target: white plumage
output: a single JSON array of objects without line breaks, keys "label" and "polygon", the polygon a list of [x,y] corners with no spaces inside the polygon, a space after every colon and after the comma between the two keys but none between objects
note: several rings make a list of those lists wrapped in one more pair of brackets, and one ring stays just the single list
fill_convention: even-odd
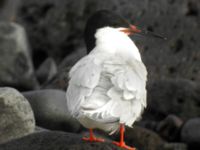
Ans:
[{"label": "white plumage", "polygon": [[113,133],[119,128],[119,123],[123,123],[126,125],[131,127],[134,122],[139,119],[143,110],[146,106],[146,80],[147,72],[145,67],[141,60],[140,53],[132,40],[124,33],[120,31],[123,28],[117,28],[105,27],[98,30],[95,35],[96,39],[96,47],[91,52],[76,63],[71,69],[69,73],[70,80],[66,95],[68,108],[72,116],[76,117],[86,128],[98,128]]}]

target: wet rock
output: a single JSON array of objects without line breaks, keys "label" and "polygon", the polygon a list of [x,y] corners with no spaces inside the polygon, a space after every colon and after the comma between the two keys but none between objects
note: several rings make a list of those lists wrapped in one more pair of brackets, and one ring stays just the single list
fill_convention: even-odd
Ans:
[{"label": "wet rock", "polygon": [[37,70],[36,73],[37,78],[40,83],[42,84],[47,82],[51,80],[57,73],[57,66],[55,62],[52,58],[47,58],[40,66]]},{"label": "wet rock", "polygon": [[181,131],[181,140],[184,142],[188,143],[190,148],[190,149],[194,149],[195,150],[200,149],[200,118],[194,118],[189,120],[184,124],[184,125]]},{"label": "wet rock", "polygon": [[29,101],[33,109],[36,120],[36,124],[41,127],[48,129],[58,130],[62,130],[72,132],[76,132],[80,129],[80,125],[75,119],[70,116],[68,111],[67,108],[66,101],[65,92],[64,92],[60,90],[53,90],[47,89],[49,90],[43,90],[24,92],[23,94]]},{"label": "wet rock", "polygon": [[52,132],[46,131],[48,132],[40,132],[32,134],[20,139],[1,145],[0,144],[0,149],[3,150],[39,150],[43,149],[54,150],[100,150],[119,150],[121,149],[110,143],[104,142],[106,143],[97,143],[85,142],[81,140],[81,136],[80,135],[62,132]]},{"label": "wet rock", "polygon": [[32,65],[29,48],[27,43],[26,34],[23,27],[15,23],[12,23],[0,22],[0,54],[1,52],[0,59],[0,69],[1,67],[0,76],[0,86],[10,86],[15,87],[20,90],[30,89],[34,89],[38,87],[38,84],[34,75],[33,65]]},{"label": "wet rock", "polygon": [[6,88],[0,88],[0,143],[3,143],[13,139],[18,138],[24,136],[33,132],[35,127],[35,121],[33,113],[30,105],[23,95],[22,95],[16,90],[12,88],[4,87]]},{"label": "wet rock", "polygon": [[159,134],[162,137],[168,141],[180,141],[180,134],[181,128],[183,124],[183,121],[178,117],[174,115],[168,115],[165,119],[160,122],[159,123],[157,126],[156,130]]},{"label": "wet rock", "polygon": [[151,120],[162,120],[169,114],[174,114],[184,120],[186,120],[192,117],[199,116],[200,114],[200,93],[199,88],[200,90],[200,85],[196,82],[191,81],[186,79],[164,79],[160,80],[157,80],[153,82],[149,82],[147,87],[148,91],[148,106],[146,110],[144,115],[144,119]]}]

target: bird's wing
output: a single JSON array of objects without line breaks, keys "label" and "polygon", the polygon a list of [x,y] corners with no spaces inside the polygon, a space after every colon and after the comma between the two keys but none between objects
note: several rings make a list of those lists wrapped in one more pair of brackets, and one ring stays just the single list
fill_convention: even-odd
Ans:
[{"label": "bird's wing", "polygon": [[105,110],[105,114],[107,114],[114,117],[118,117],[121,123],[122,122],[126,124],[126,125],[131,126],[134,121],[139,118],[143,110],[146,106],[146,80],[147,72],[145,67],[143,63],[139,61],[135,60],[133,60],[130,62],[125,62],[118,58],[116,58],[104,62],[104,67],[106,71],[106,72],[110,72],[111,76],[110,79],[113,86],[108,90],[107,94],[110,99],[104,109]]},{"label": "bird's wing", "polygon": [[[113,76],[111,77],[111,81],[114,86],[113,89],[122,91],[123,92],[122,97],[123,100],[134,100],[132,99],[140,100],[143,106],[146,107],[146,87],[147,73],[146,68],[142,62],[135,60],[130,61],[132,62],[124,62],[120,63],[120,62],[113,64],[114,61],[110,60],[105,63],[107,63],[110,70],[113,69]],[[108,90],[108,95],[110,91],[112,94],[112,90],[111,88],[109,92]],[[109,61],[113,61],[111,62],[109,67]],[[118,65],[115,64],[120,64]]]},{"label": "bird's wing", "polygon": [[104,122],[119,121],[124,123],[130,127],[134,121],[139,117],[144,107],[146,107],[146,80],[147,72],[145,67],[143,63],[136,60],[128,63],[119,58],[115,57],[116,58],[105,60],[102,64],[102,68],[101,78],[103,74],[109,76],[109,80],[107,81],[109,85],[107,89],[104,105],[100,107],[93,109],[87,109],[83,110],[89,115],[91,119],[97,120],[100,122]]},{"label": "bird's wing", "polygon": [[84,57],[77,63],[71,69],[69,73],[70,80],[66,95],[67,99],[67,105],[70,113],[74,116],[78,115],[78,111],[81,105],[84,101],[86,97],[91,95],[93,88],[98,84],[100,76],[101,68],[98,61],[93,57],[89,55],[89,56]]}]

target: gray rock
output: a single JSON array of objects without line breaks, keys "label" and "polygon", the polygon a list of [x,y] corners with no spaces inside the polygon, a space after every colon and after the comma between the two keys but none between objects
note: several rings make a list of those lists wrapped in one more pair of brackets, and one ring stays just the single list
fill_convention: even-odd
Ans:
[{"label": "gray rock", "polygon": [[6,88],[8,87],[4,88],[0,88],[0,143],[3,143],[13,139],[18,138],[24,136],[33,132],[35,127],[35,122],[33,113],[30,105],[23,95],[22,95],[16,90],[12,88]]},{"label": "gray rock", "polygon": [[10,86],[15,87],[18,89],[34,89],[38,87],[38,84],[35,77],[33,71],[34,73],[33,66],[31,60],[30,53],[27,42],[26,35],[24,28],[19,25],[15,23],[12,23],[0,22],[0,54],[1,52],[0,59],[0,69],[1,67],[0,76],[0,86]]},{"label": "gray rock", "polygon": [[55,62],[52,58],[47,58],[40,66],[37,70],[36,73],[37,78],[40,83],[42,84],[47,82],[51,80],[57,73],[57,66]]},{"label": "gray rock", "polygon": [[188,120],[184,125],[181,132],[181,139],[182,141],[187,143],[191,145],[196,145],[197,147],[197,144],[199,149],[200,147],[200,118],[195,118]]},{"label": "gray rock", "polygon": [[161,80],[157,80],[153,82],[149,82],[147,87],[148,91],[148,106],[143,117],[148,120],[154,119],[152,120],[162,120],[169,114],[174,114],[179,117],[183,120],[186,120],[192,117],[199,116],[200,114],[200,84],[197,84],[199,83],[184,79],[163,79]]},{"label": "gray rock", "polygon": [[72,132],[76,132],[80,129],[80,125],[75,119],[70,116],[68,110],[67,111],[65,92],[64,92],[60,90],[53,90],[47,89],[49,90],[43,90],[24,92],[23,94],[29,101],[33,109],[36,120],[36,124],[41,127],[48,129],[58,130],[62,130]]},{"label": "gray rock", "polygon": [[55,131],[57,132],[50,132],[46,131],[48,132],[38,132],[27,136],[17,140],[1,145],[0,144],[0,149],[3,150],[39,150],[43,149],[48,150],[94,150],[120,150],[120,148],[119,148],[114,145],[110,143],[97,143],[85,142],[81,140],[81,136],[76,134],[61,132]]},{"label": "gray rock", "polygon": [[183,121],[178,117],[174,115],[168,115],[165,119],[160,122],[159,123],[157,126],[156,130],[159,134],[162,137],[168,141],[172,141],[170,142],[176,141],[180,141],[180,134],[181,128],[183,124]]}]

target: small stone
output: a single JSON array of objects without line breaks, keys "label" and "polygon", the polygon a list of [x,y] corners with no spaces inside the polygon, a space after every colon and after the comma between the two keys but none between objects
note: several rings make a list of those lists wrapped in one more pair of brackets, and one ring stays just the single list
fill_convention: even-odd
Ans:
[{"label": "small stone", "polygon": [[181,140],[184,142],[188,143],[190,145],[196,145],[199,149],[200,147],[200,118],[195,118],[188,120],[183,126],[181,132]]},{"label": "small stone", "polygon": [[57,73],[57,66],[53,58],[47,58],[40,66],[37,70],[36,73],[37,78],[40,83],[43,84],[51,80]]},{"label": "small stone", "polygon": [[179,141],[180,136],[180,132],[183,122],[180,118],[174,115],[168,115],[165,119],[160,122],[159,123],[157,126],[156,130],[159,134],[162,137],[168,141]]},{"label": "small stone", "polygon": [[12,88],[4,87],[6,88],[0,88],[0,143],[3,143],[13,139],[18,138],[24,136],[33,132],[35,128],[35,121],[33,113],[31,107],[29,103],[23,95],[22,95],[16,90]]}]

